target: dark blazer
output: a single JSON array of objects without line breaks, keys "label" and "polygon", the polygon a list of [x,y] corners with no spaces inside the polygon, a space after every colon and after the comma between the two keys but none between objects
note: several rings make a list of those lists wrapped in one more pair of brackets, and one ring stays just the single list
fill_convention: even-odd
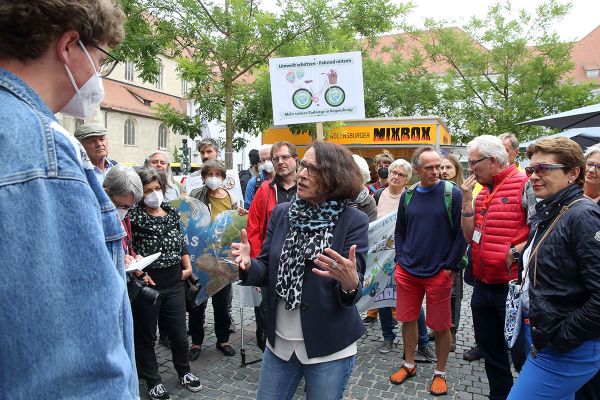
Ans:
[{"label": "dark blazer", "polygon": [[[346,301],[342,298],[339,281],[318,276],[311,269],[317,267],[312,261],[306,260],[300,311],[302,328],[307,354],[309,358],[326,356],[344,349],[362,336],[366,330],[355,304],[361,298],[363,276],[365,269],[365,258],[368,248],[368,217],[364,212],[348,206],[341,214],[334,228],[331,248],[347,258],[351,245],[356,244],[356,261],[360,284],[356,296]],[[279,261],[284,241],[289,230],[289,222],[288,211],[291,203],[283,203],[274,207],[268,226],[267,235],[258,258],[252,260],[250,268],[246,271],[240,270],[240,278],[245,285],[258,286],[268,286],[267,338],[273,347],[275,340],[275,330],[277,297],[275,288]]]}]

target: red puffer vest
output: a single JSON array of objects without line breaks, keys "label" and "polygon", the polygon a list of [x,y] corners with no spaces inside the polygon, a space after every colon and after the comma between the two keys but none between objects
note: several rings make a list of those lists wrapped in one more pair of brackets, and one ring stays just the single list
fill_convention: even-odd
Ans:
[{"label": "red puffer vest", "polygon": [[[509,274],[505,262],[507,252],[511,246],[526,241],[529,233],[529,227],[527,223],[527,215],[522,204],[524,187],[528,179],[526,175],[518,171],[516,166],[513,165],[494,177],[494,188],[500,186],[492,198],[488,199],[490,195],[489,187],[484,186],[475,200],[475,228],[483,233],[479,242],[472,241],[473,274],[475,278],[488,284],[506,284],[511,280],[517,278],[518,263],[513,263]],[[488,203],[487,208],[484,211],[484,203]]]}]

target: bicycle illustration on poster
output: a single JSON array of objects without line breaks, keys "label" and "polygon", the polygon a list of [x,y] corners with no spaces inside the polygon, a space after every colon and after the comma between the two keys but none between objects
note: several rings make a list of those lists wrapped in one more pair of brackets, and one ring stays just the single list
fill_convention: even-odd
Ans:
[{"label": "bicycle illustration on poster", "polygon": [[291,70],[287,72],[286,79],[293,87],[297,88],[292,95],[292,102],[295,107],[302,110],[307,109],[312,103],[319,107],[320,97],[322,94],[326,103],[332,107],[340,107],[344,102],[346,97],[343,89],[337,85],[338,77],[337,71],[333,69],[326,73],[321,73],[316,83],[321,85],[315,91],[314,87],[315,81],[312,79],[303,79],[305,74],[301,68],[295,71]]}]

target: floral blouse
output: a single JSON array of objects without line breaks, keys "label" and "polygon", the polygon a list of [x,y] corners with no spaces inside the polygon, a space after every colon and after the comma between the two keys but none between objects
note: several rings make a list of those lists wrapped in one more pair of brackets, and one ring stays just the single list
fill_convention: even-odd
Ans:
[{"label": "floral blouse", "polygon": [[162,253],[160,257],[146,268],[169,268],[176,265],[180,266],[182,255],[187,254],[187,251],[183,236],[180,229],[180,215],[178,211],[165,202],[160,206],[167,214],[164,216],[152,216],[147,213],[143,205],[136,205],[129,212],[131,223],[133,237],[132,244],[133,248],[138,255],[147,256],[158,252]]}]

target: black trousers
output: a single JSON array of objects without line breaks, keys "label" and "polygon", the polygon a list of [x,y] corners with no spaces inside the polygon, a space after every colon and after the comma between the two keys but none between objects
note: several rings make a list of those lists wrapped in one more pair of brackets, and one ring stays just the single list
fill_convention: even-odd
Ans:
[{"label": "black trousers", "polygon": [[[504,337],[504,327],[506,300],[508,289],[508,284],[487,284],[475,279],[471,305],[476,342],[485,360],[485,367],[490,387],[490,400],[506,400],[513,383],[513,379],[510,365],[508,349]],[[515,348],[525,347],[516,345]]]},{"label": "black trousers", "polygon": [[451,319],[454,330],[458,330],[460,323],[461,309],[461,305],[463,297],[463,271],[454,271],[454,278],[453,285],[451,293]]},{"label": "black trousers", "polygon": [[172,288],[159,290],[160,296],[156,305],[152,306],[139,300],[132,303],[132,307],[134,323],[134,334],[137,370],[139,378],[146,380],[149,389],[162,382],[158,370],[158,365],[155,352],[157,322],[160,316],[171,342],[172,360],[176,371],[180,377],[190,372],[188,356],[188,346],[186,330],[186,312],[183,281]]},{"label": "black trousers", "polygon": [[[212,296],[212,301],[214,316],[214,324],[215,334],[217,338],[217,343],[225,343],[229,341],[229,329],[231,322],[230,316],[228,312],[228,299],[232,290],[232,285],[230,283]],[[202,345],[204,338],[204,332],[205,314],[208,300],[206,301],[189,313],[189,328],[192,338],[193,345]]]}]

